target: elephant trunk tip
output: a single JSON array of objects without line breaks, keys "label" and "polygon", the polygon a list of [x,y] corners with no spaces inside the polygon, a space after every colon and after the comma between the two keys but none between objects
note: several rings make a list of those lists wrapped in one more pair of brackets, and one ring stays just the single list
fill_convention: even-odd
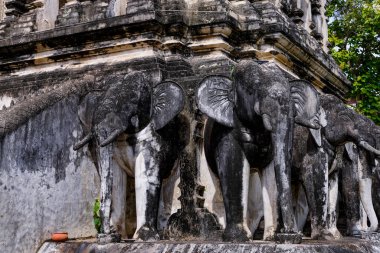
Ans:
[{"label": "elephant trunk tip", "polygon": [[322,127],[316,122],[309,121],[301,117],[297,116],[295,118],[295,122],[300,125],[302,126],[316,130],[320,129]]}]

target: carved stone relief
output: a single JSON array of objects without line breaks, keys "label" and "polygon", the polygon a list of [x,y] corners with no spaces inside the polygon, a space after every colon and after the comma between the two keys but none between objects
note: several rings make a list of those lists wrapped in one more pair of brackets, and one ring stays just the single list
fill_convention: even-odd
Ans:
[{"label": "carved stone relief", "polygon": [[[120,233],[114,223],[118,219],[112,217],[116,212],[124,212],[116,209],[115,198],[112,191],[114,182],[115,160],[118,164],[134,182],[134,186],[136,194],[136,231],[133,238],[144,240],[158,240],[159,236],[157,228],[160,195],[163,178],[168,176],[180,152],[180,138],[175,141],[164,139],[165,135],[161,135],[156,131],[165,131],[165,126],[182,110],[184,103],[184,97],[182,89],[176,84],[172,82],[164,82],[153,86],[147,75],[140,72],[133,72],[120,79],[115,78],[108,80],[112,82],[106,91],[89,93],[84,99],[78,113],[86,133],[82,140],[78,142],[74,149],[79,149],[91,141],[93,149],[92,153],[100,174],[101,182],[101,205],[100,209],[101,219],[101,233],[99,237],[101,242],[120,241]],[[126,191],[126,184],[119,186]],[[125,203],[121,203],[119,207],[125,207]],[[121,215],[119,219],[125,217]]]},{"label": "carved stone relief", "polygon": [[[373,128],[370,122],[345,107],[336,97],[329,95],[320,95],[311,84],[303,80],[288,81],[278,66],[272,63],[244,60],[237,64],[231,78],[220,76],[207,76],[200,83],[195,95],[197,105],[204,117],[196,116],[194,141],[196,145],[191,160],[189,152],[180,153],[186,142],[167,137],[176,133],[185,133],[178,127],[186,125],[185,121],[177,120],[184,104],[184,93],[177,84],[167,81],[153,85],[148,76],[141,72],[132,72],[125,76],[105,79],[107,90],[90,92],[83,100],[78,111],[85,135],[74,148],[79,149],[87,144],[101,179],[101,232],[98,238],[101,243],[116,241],[128,235],[139,240],[158,240],[165,237],[176,238],[186,231],[182,219],[191,213],[194,203],[198,208],[205,208],[204,215],[210,210],[217,215],[209,217],[223,225],[223,240],[236,242],[252,240],[260,225],[263,225],[263,239],[284,242],[299,243],[310,211],[311,229],[311,239],[337,239],[342,237],[337,227],[338,172],[344,169],[344,182],[342,191],[346,198],[350,194],[363,203],[365,216],[359,214],[360,207],[358,200],[353,212],[347,214],[350,234],[363,234],[364,230],[377,231],[377,221],[370,191],[372,185],[368,176],[368,159],[353,158],[351,145],[346,144],[345,152],[340,151],[343,144],[353,141],[368,155],[379,155],[378,144],[369,132],[359,130]],[[177,187],[181,188],[181,211],[174,213],[173,197],[180,194]],[[205,185],[191,186],[187,183],[203,174],[201,181]],[[189,166],[198,166],[198,174],[183,174]],[[352,166],[341,167],[343,157],[349,157],[353,161]],[[211,203],[205,203],[205,190],[213,192]],[[362,228],[363,217],[369,217],[372,227]],[[135,192],[135,200],[125,201],[132,188]],[[348,182],[356,182],[357,188],[348,191]],[[123,210],[136,208],[136,214],[127,215]],[[194,196],[188,195],[186,188],[194,190]],[[213,225],[216,233],[218,226]]]}]

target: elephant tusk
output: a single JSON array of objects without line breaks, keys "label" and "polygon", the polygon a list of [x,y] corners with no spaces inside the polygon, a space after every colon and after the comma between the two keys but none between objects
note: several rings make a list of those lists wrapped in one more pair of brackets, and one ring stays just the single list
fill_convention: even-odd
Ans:
[{"label": "elephant tusk", "polygon": [[373,232],[377,230],[378,228],[378,220],[373,206],[371,188],[372,190],[372,180],[369,178],[362,178],[364,179],[359,179],[360,198],[363,208],[364,208],[367,215],[371,224],[370,231]]},{"label": "elephant tusk", "polygon": [[74,145],[73,150],[77,151],[77,150],[81,148],[85,145],[91,140],[93,136],[92,133],[88,133],[90,134],[87,134],[84,138]]},{"label": "elephant tusk", "polygon": [[267,114],[263,114],[262,116],[263,122],[265,129],[271,132],[273,129],[271,122],[270,116]]},{"label": "elephant tusk", "polygon": [[104,140],[104,141],[100,143],[100,146],[103,147],[109,144],[113,141],[114,141],[117,136],[123,132],[123,130],[121,129],[117,129],[119,130],[116,130],[110,134],[110,136]]},{"label": "elephant tusk", "polygon": [[317,130],[321,128],[320,127],[318,124],[316,124],[304,119],[304,118],[297,116],[295,118],[295,122],[300,125],[305,127]]},{"label": "elephant tusk", "polygon": [[365,141],[364,142],[363,140],[359,142],[359,146],[362,147],[368,151],[373,153],[377,155],[378,156],[380,156],[380,150],[378,150],[373,147]]}]

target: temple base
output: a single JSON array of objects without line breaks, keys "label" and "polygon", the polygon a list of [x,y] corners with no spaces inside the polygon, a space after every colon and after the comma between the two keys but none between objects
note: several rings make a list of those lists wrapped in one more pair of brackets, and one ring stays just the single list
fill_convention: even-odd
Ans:
[{"label": "temple base", "polygon": [[211,242],[171,242],[167,241],[151,242],[117,243],[112,243],[105,245],[98,245],[95,240],[89,241],[68,241],[63,243],[45,242],[37,253],[55,253],[72,252],[83,253],[87,252],[98,253],[102,252],[123,253],[139,253],[143,252],[158,253],[170,252],[193,253],[202,253],[211,252],[215,253],[230,252],[236,252],[279,253],[283,252],[302,253],[306,252],[311,253],[329,252],[330,253],[376,253],[380,252],[380,243],[377,241],[364,240],[350,237],[337,241],[317,241],[308,239],[304,239],[301,244],[276,244],[275,242],[257,241],[250,243],[233,243]]}]

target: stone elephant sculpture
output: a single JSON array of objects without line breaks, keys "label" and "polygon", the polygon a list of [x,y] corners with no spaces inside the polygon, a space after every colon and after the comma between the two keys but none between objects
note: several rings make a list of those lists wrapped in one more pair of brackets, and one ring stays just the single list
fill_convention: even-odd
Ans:
[{"label": "stone elephant sculpture", "polygon": [[[347,213],[348,233],[350,235],[358,236],[362,234],[362,232],[376,232],[378,228],[378,218],[373,203],[378,201],[378,199],[372,197],[372,190],[376,194],[376,188],[372,188],[372,182],[374,178],[376,181],[376,168],[379,163],[380,157],[362,147],[358,147],[352,143],[346,143],[344,146],[344,151],[342,157],[342,193],[346,206],[350,207]],[[357,121],[361,129],[366,130],[367,134],[368,143],[372,146],[380,150],[380,127],[375,125],[371,120],[363,116],[359,115],[360,119]],[[367,216],[370,222],[370,227],[367,226]],[[360,210],[364,208],[364,212]]]},{"label": "stone elephant sculpture", "polygon": [[157,217],[162,179],[169,174],[172,167],[178,156],[183,143],[176,133],[168,134],[160,134],[171,120],[184,108],[184,93],[181,87],[173,82],[166,81],[153,86],[152,81],[142,72],[132,72],[123,78],[111,80],[109,88],[104,92],[91,92],[83,99],[78,113],[85,135],[74,147],[75,151],[89,143],[92,156],[100,173],[100,197],[101,234],[97,236],[101,242],[118,241],[120,236],[111,221],[113,176],[113,161],[117,161],[121,168],[125,169],[127,174],[135,180],[137,227],[134,238],[145,240],[156,240],[160,238],[157,229]]},{"label": "stone elephant sculpture", "polygon": [[[246,222],[247,214],[248,184],[250,168],[258,168],[263,174],[264,214],[265,224],[264,239],[271,239],[275,236],[280,240],[290,240],[300,242],[301,237],[297,230],[292,205],[292,197],[290,183],[290,162],[291,158],[293,125],[295,122],[313,128],[318,128],[316,115],[319,106],[318,93],[311,85],[290,84],[278,66],[272,63],[259,63],[249,60],[244,60],[237,64],[233,74],[232,80],[223,76],[208,76],[199,85],[196,96],[199,109],[209,117],[205,126],[204,141],[205,154],[210,168],[217,174],[220,180],[226,215],[226,227],[223,234],[224,241],[248,241],[251,235]],[[282,227],[276,225],[281,215],[282,221]],[[283,233],[277,233],[281,229]],[[278,190],[276,194],[276,185]]]},{"label": "stone elephant sculpture", "polygon": [[[376,156],[373,165],[373,189],[372,187],[373,193],[374,206],[377,217],[380,217],[380,156]],[[376,148],[380,150],[380,126],[376,124],[373,130],[375,139],[377,144]]]},{"label": "stone elephant sculpture", "polygon": [[[337,219],[336,208],[338,197],[338,171],[336,162],[338,148],[346,143],[351,142],[370,153],[379,154],[380,151],[374,148],[372,139],[367,130],[362,127],[361,116],[349,108],[345,106],[341,100],[332,95],[326,95],[320,94],[321,105],[320,114],[320,123],[321,127],[319,130],[307,129],[301,126],[296,126],[294,137],[293,162],[292,167],[295,177],[299,177],[303,184],[306,193],[310,211],[312,233],[311,237],[314,239],[337,239],[342,237],[336,226]],[[362,190],[367,190],[367,193],[361,192],[361,200],[366,207],[370,207],[372,204],[369,198],[364,198],[365,195],[370,194],[370,188],[363,182]],[[357,173],[358,167],[353,168],[343,168],[345,173]],[[346,149],[346,154],[352,157],[352,151]],[[348,183],[345,187],[351,187]],[[359,190],[357,192],[353,194],[359,194]]]}]

